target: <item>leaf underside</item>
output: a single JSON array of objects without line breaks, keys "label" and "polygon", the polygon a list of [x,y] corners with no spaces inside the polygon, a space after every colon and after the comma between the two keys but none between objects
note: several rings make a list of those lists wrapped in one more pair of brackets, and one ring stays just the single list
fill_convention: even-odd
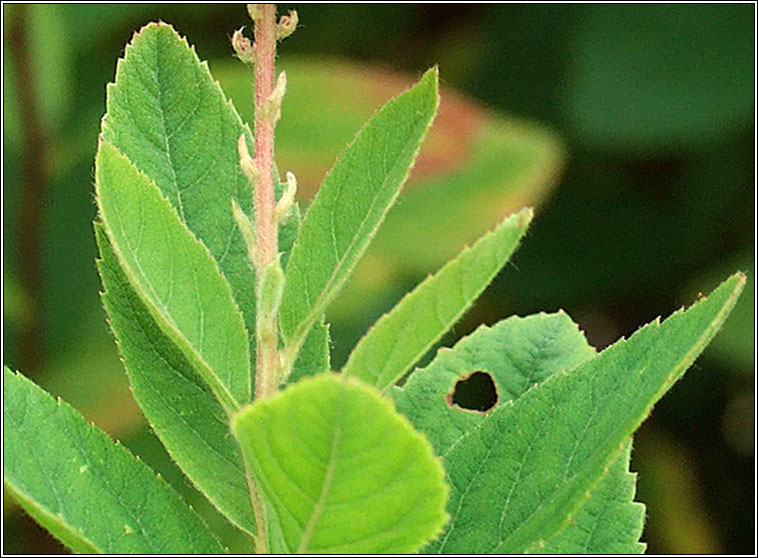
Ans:
[{"label": "leaf underside", "polygon": [[70,406],[53,398],[29,380],[4,367],[4,477],[6,485],[24,508],[54,535],[73,550],[80,553],[135,554],[186,553],[212,554],[222,553],[223,549],[200,519],[163,480],[157,477],[150,469],[104,433],[89,423]]},{"label": "leaf underside", "polygon": [[447,516],[444,511],[447,494],[442,467],[428,444],[377,390],[354,379],[328,373],[301,381],[268,400],[258,401],[238,414],[233,421],[233,428],[267,504],[267,515],[280,533],[283,552],[361,554],[402,553],[414,552],[440,530]]},{"label": "leaf underside", "polygon": [[[248,332],[250,369],[255,370],[255,272],[248,259],[246,247],[232,216],[231,201],[233,197],[248,216],[253,214],[252,188],[240,169],[236,141],[244,132],[251,150],[251,133],[209,72],[207,64],[199,60],[193,48],[167,23],[150,23],[135,34],[118,64],[115,82],[108,86],[106,115],[103,121],[102,136],[154,182],[187,227],[208,249],[229,285]],[[326,327],[319,324],[309,356],[294,363],[299,375],[309,375],[328,368],[328,353],[325,349]],[[301,222],[296,205],[291,217],[282,222],[279,232],[281,262],[286,265]],[[283,189],[279,180],[275,180],[276,196],[280,196]]]},{"label": "leaf underside", "polygon": [[[476,332],[413,373],[403,388],[390,388],[467,309],[506,261],[529,224],[525,212],[514,216],[421,284],[368,332],[351,355],[341,375],[328,373],[329,337],[323,314],[357,264],[400,191],[438,106],[437,69],[429,70],[415,87],[392,100],[364,127],[329,173],[301,225],[298,208],[279,232],[287,282],[282,303],[281,326],[285,341],[303,343],[289,383],[305,378],[270,399],[249,404],[233,415],[231,438],[228,416],[251,399],[255,361],[255,276],[231,211],[232,198],[251,216],[253,192],[239,167],[236,143],[240,134],[252,136],[192,48],[168,25],[157,22],[135,34],[110,86],[95,172],[101,223],[95,225],[104,303],[138,403],[173,458],[189,478],[232,523],[252,535],[255,528],[247,491],[243,454],[264,496],[272,551],[322,553],[480,553],[640,553],[644,507],[634,502],[634,475],[629,472],[631,436],[652,407],[700,354],[731,310],[743,286],[744,276],[733,276],[706,299],[660,323],[656,321],[597,355],[565,313],[509,319]],[[73,550],[84,553],[219,553],[223,549],[200,520],[160,478],[71,409],[8,368],[4,369],[6,438],[5,483],[28,512]],[[462,409],[451,400],[457,384],[475,371],[489,375],[497,391],[497,405],[486,413]],[[374,388],[390,390],[398,411]]]}]

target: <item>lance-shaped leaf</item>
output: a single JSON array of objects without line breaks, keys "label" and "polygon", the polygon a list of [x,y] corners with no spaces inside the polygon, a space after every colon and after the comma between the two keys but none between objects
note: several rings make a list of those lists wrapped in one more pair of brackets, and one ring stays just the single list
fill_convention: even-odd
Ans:
[{"label": "lance-shaped leaf", "polygon": [[[107,112],[102,124],[102,135],[155,183],[193,234],[208,248],[231,287],[234,298],[244,318],[249,335],[251,370],[255,367],[255,276],[247,257],[245,245],[232,215],[231,200],[235,199],[246,214],[252,214],[252,188],[240,168],[236,141],[245,132],[251,149],[251,133],[208,70],[207,63],[200,61],[194,50],[169,24],[160,22],[147,25],[134,35],[117,67],[115,81],[107,88]],[[298,225],[299,215],[282,223],[280,238],[283,266]],[[277,182],[277,194],[282,188]]]},{"label": "lance-shaped leaf", "polygon": [[574,516],[570,517],[566,526],[547,542],[541,541],[531,546],[527,553],[574,555],[586,554],[597,555],[622,554],[644,554],[645,544],[640,542],[644,521],[645,505],[634,501],[636,475],[628,471],[631,454],[631,441],[628,441],[603,478],[589,494],[587,500]]},{"label": "lance-shaped leaf", "polygon": [[437,68],[428,71],[416,86],[391,101],[378,112],[359,133],[326,177],[306,215],[288,263],[281,313],[281,327],[286,340],[298,345],[343,285],[368,246],[381,222],[398,195],[438,106]]},{"label": "lance-shaped leaf", "polygon": [[460,317],[486,287],[512,254],[527,228],[532,216],[531,209],[526,209],[506,219],[494,230],[481,238],[473,247],[464,249],[458,256],[443,267],[437,274],[426,279],[377,322],[355,347],[342,371],[346,374],[355,376],[383,390],[398,381]]},{"label": "lance-shaped leaf", "polygon": [[232,297],[230,288],[207,250],[182,223],[175,211],[153,183],[107,141],[101,140],[96,160],[96,187],[99,213],[112,246],[122,268],[130,283],[163,331],[182,351],[229,412],[250,399],[250,374],[247,336],[241,315]]},{"label": "lance-shaped leaf", "polygon": [[448,479],[452,488],[449,510],[452,517],[446,533],[426,548],[433,553],[519,553],[551,537],[568,522],[603,476],[629,437],[649,413],[653,405],[688,368],[714,335],[734,305],[744,284],[744,275],[738,274],[726,281],[709,296],[686,311],[677,312],[661,324],[657,321],[642,328],[627,340],[619,341],[596,357],[568,373],[555,374],[514,401],[498,408],[443,455]]},{"label": "lance-shaped leaf", "polygon": [[181,499],[173,489],[125,449],[88,422],[70,406],[52,397],[29,380],[4,367],[4,484],[27,512],[72,550],[81,553],[132,554],[221,554],[224,550],[197,515]]},{"label": "lance-shaped leaf", "polygon": [[328,373],[299,381],[270,399],[257,401],[233,418],[233,430],[267,503],[267,513],[274,514],[273,520],[286,551],[302,553],[378,554],[414,552],[439,532],[446,519],[444,510],[447,494],[442,467],[428,443],[377,390],[352,378]]},{"label": "lance-shaped leaf", "polygon": [[229,422],[223,408],[209,388],[177,346],[163,333],[125,276],[110,245],[102,225],[95,224],[96,239],[101,256],[97,263],[104,287],[102,298],[128,375],[133,394],[153,429],[171,456],[197,488],[224,514],[236,525],[250,534],[255,535],[254,516],[248,493],[243,460],[238,445],[229,432]]}]

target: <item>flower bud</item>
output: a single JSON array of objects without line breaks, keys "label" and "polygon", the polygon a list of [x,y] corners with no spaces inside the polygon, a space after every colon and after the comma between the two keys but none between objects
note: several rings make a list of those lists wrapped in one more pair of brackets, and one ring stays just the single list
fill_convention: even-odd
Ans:
[{"label": "flower bud", "polygon": [[250,184],[254,186],[259,176],[259,172],[254,159],[250,156],[244,134],[241,134],[238,140],[238,150],[241,167]]},{"label": "flower bud", "polygon": [[256,264],[256,234],[254,225],[234,198],[232,198],[232,211],[235,222],[247,247],[248,259],[254,268]]},{"label": "flower bud", "polygon": [[284,219],[287,215],[294,202],[297,189],[297,181],[295,175],[291,172],[287,172],[286,176],[287,178],[287,184],[285,189],[275,207],[274,212],[274,219],[278,222]]},{"label": "flower bud", "polygon": [[277,25],[277,39],[281,40],[292,34],[295,30],[299,21],[297,11],[291,10],[288,15],[281,16]]},{"label": "flower bud", "polygon": [[242,62],[252,64],[254,61],[253,47],[250,40],[243,35],[243,27],[234,32],[231,42],[237,56]]}]

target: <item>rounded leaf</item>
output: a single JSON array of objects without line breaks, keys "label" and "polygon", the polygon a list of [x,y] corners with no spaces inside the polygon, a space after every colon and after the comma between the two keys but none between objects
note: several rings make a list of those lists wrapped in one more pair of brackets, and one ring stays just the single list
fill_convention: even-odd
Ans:
[{"label": "rounded leaf", "polygon": [[415,552],[426,542],[439,533],[446,520],[445,506],[448,493],[441,464],[433,454],[430,444],[377,390],[353,378],[327,373],[303,380],[270,399],[257,401],[239,413],[233,420],[233,429],[265,500],[269,523],[274,520],[279,524],[286,551],[304,553],[377,554]]}]

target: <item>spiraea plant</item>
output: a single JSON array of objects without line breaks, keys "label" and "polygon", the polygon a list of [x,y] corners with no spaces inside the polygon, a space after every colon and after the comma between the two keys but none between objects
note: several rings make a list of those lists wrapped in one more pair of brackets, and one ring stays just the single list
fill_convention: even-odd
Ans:
[{"label": "spiraea plant", "polygon": [[[260,553],[641,553],[644,506],[634,501],[635,477],[629,470],[632,435],[659,398],[684,374],[725,320],[742,289],[745,277],[738,273],[688,309],[650,324],[598,354],[565,312],[511,318],[477,330],[421,368],[413,367],[450,329],[507,262],[531,222],[530,208],[512,215],[417,286],[366,332],[339,373],[331,370],[325,312],[359,261],[400,191],[438,107],[438,72],[435,67],[373,115],[338,159],[303,216],[295,199],[297,178],[274,164],[274,139],[287,77],[274,71],[276,43],[296,30],[296,12],[277,19],[274,5],[249,5],[254,41],[238,30],[231,40],[239,60],[253,67],[255,106],[253,131],[245,124],[188,43],[168,23],[150,23],[133,36],[109,86],[96,159],[97,239],[103,303],[136,399],[161,442],[189,480]],[[167,482],[66,404],[6,367],[4,371],[4,475],[6,489],[34,518],[73,551],[83,553],[223,553],[227,547]],[[472,409],[461,403],[462,392],[476,382],[490,389],[492,402]]]}]

